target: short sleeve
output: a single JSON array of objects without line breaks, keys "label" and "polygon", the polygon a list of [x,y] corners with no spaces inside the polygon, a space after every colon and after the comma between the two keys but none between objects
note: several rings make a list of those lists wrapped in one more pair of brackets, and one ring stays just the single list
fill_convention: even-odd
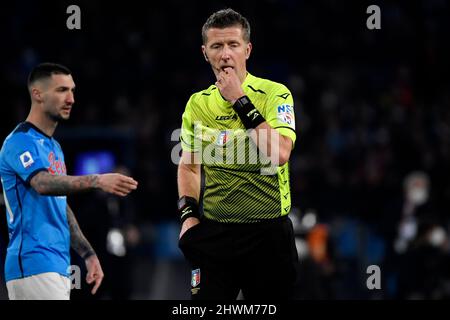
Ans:
[{"label": "short sleeve", "polygon": [[25,182],[29,183],[33,176],[42,171],[48,171],[42,159],[42,152],[39,148],[37,140],[25,135],[15,135],[9,140],[5,146],[4,151],[4,160],[9,167]]},{"label": "short sleeve", "polygon": [[294,107],[293,98],[291,93],[285,86],[281,85],[274,90],[268,98],[266,105],[265,114],[264,116],[267,122],[272,128],[276,129],[279,133],[292,139],[295,144],[296,139]]},{"label": "short sleeve", "polygon": [[182,150],[188,152],[198,152],[198,147],[195,143],[195,138],[193,122],[192,117],[192,111],[193,97],[191,97],[188,102],[182,117],[181,140]]}]

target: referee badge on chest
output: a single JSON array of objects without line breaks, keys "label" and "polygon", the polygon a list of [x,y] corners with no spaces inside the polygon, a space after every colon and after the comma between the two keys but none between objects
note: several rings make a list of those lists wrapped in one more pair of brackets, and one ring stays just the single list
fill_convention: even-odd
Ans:
[{"label": "referee badge on chest", "polygon": [[200,277],[201,273],[199,268],[197,269],[192,270],[191,286],[194,288],[195,287],[197,287],[200,283]]},{"label": "referee badge on chest", "polygon": [[216,143],[218,146],[222,146],[226,144],[229,138],[229,134],[228,131],[224,130],[226,131],[220,131],[217,138]]}]

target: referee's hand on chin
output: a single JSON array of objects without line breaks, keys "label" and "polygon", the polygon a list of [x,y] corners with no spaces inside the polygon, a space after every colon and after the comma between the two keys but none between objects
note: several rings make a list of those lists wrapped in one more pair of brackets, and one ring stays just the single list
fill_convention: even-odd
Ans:
[{"label": "referee's hand on chin", "polygon": [[199,219],[194,217],[189,217],[191,218],[188,218],[183,222],[179,236],[179,240],[187,230],[196,225],[200,223]]}]

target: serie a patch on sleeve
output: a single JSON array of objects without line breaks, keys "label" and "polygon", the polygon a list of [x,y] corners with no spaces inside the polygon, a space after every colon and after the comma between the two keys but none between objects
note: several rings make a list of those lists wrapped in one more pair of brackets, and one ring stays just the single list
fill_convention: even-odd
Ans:
[{"label": "serie a patch on sleeve", "polygon": [[295,127],[295,121],[293,109],[293,106],[286,104],[281,105],[277,106],[277,117],[280,122],[288,124],[290,126]]},{"label": "serie a patch on sleeve", "polygon": [[22,164],[25,169],[29,168],[34,162],[33,158],[32,157],[30,152],[28,151],[26,151],[20,155],[20,160]]}]

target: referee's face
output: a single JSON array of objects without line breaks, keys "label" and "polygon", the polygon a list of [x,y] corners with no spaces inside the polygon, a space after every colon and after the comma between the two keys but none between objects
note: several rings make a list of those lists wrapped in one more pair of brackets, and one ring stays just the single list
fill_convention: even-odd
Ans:
[{"label": "referee's face", "polygon": [[228,67],[233,68],[241,81],[241,83],[245,80],[246,74],[246,60],[249,58],[252,47],[251,43],[244,40],[243,35],[243,30],[241,26],[231,26],[233,27],[219,28],[211,28],[206,31],[207,38],[207,42],[201,47],[206,60],[210,63],[216,76],[223,70]]},{"label": "referee's face", "polygon": [[43,93],[43,107],[44,113],[55,121],[65,120],[69,119],[71,110],[74,103],[74,95],[75,85],[71,75],[57,74],[52,76],[50,80],[49,78],[46,89]]}]

